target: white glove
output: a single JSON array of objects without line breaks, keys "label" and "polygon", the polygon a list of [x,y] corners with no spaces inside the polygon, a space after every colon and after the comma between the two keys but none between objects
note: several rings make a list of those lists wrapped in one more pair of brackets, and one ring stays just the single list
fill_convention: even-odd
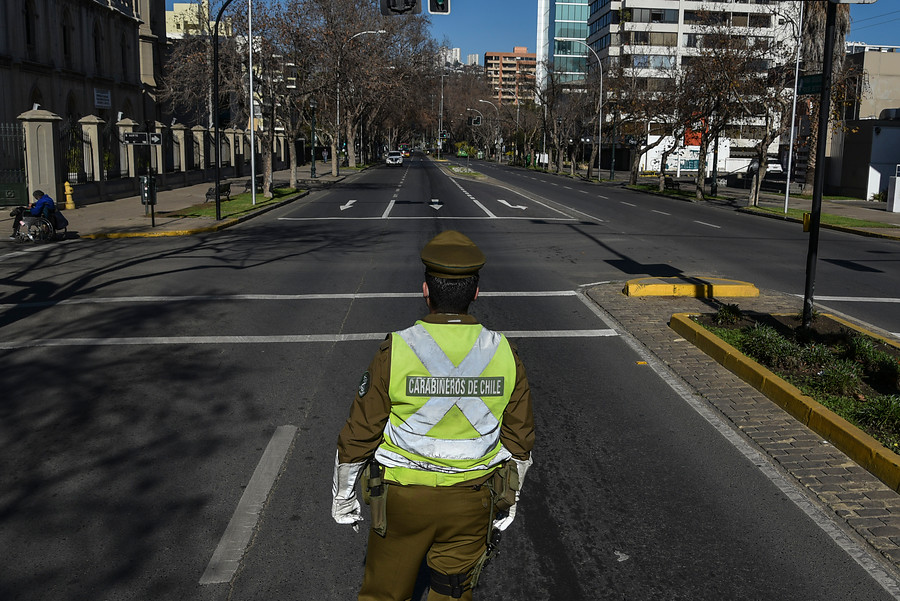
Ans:
[{"label": "white glove", "polygon": [[336,453],[332,491],[333,495],[332,516],[336,523],[354,525],[363,520],[361,513],[361,507],[357,497],[356,484],[360,473],[366,462],[350,463],[339,463]]},{"label": "white glove", "polygon": [[517,505],[526,474],[533,461],[532,455],[529,453],[529,458],[524,461],[512,458],[515,464],[518,475],[519,483],[519,488],[516,492],[515,498],[516,502],[508,510],[507,516],[501,519],[494,520],[493,527],[503,532],[511,525],[515,518]]},{"label": "white glove", "polygon": [[519,494],[517,490],[516,495],[516,503],[509,508],[507,516],[501,519],[493,520],[493,526],[494,528],[501,531],[505,531],[513,522],[516,514],[516,510]]}]

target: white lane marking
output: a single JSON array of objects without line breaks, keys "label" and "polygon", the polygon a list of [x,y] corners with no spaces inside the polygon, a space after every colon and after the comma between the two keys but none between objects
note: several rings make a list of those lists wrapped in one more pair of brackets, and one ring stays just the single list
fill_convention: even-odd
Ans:
[{"label": "white lane marking", "polygon": [[471,200],[480,208],[484,211],[486,215],[491,218],[496,218],[496,216],[482,204],[470,193],[461,186],[455,179],[448,175],[447,177]]},{"label": "white lane marking", "polygon": [[241,560],[255,530],[260,513],[281,470],[298,428],[289,424],[277,428],[269,442],[251,478],[207,567],[199,581],[199,585],[226,583],[230,582],[240,565]]},{"label": "white lane marking", "polygon": [[657,210],[652,210],[652,212],[667,216],[668,216],[672,215],[669,213]]},{"label": "white lane marking", "polygon": [[348,200],[346,204],[340,206],[340,210],[343,211],[352,207],[357,201],[355,199],[353,200]]},{"label": "white lane marking", "polygon": [[[429,220],[438,219],[479,220],[525,220],[558,221],[562,222],[567,221],[576,221],[575,217],[541,217],[533,216],[529,217],[515,216],[450,216],[446,217],[432,216],[387,216],[387,212],[380,217],[345,217],[341,216],[333,217],[311,217],[307,218],[289,217],[279,217],[278,220],[285,221],[322,221],[337,220],[356,221],[379,220]],[[597,218],[571,208],[572,211],[580,213],[598,222],[603,222],[604,220]]]},{"label": "white lane marking", "polygon": [[[88,347],[111,346],[143,346],[229,344],[293,344],[377,341],[384,340],[386,332],[368,332],[352,334],[333,334],[228,336],[141,337],[125,338],[81,338],[59,339],[40,339],[17,342],[0,342],[0,350],[12,350],[28,348],[50,348],[79,346]],[[619,335],[612,329],[596,329],[594,330],[559,330],[511,331],[506,333],[509,337],[524,338],[562,338],[585,337],[606,337]]]},{"label": "white lane marking", "polygon": [[[496,184],[499,187],[524,198],[554,212],[565,216],[571,219],[573,219],[571,215],[561,210],[547,204],[538,199],[502,185]],[[552,220],[551,218],[546,220]]]},{"label": "white lane marking", "polygon": [[572,188],[568,186],[564,186],[566,185],[562,186],[563,188],[568,190],[572,190]]},{"label": "white lane marking", "polygon": [[632,207],[636,207],[637,205],[635,204],[623,201],[620,201],[620,204],[624,204],[624,205]]},{"label": "white lane marking", "polygon": [[704,222],[695,220],[694,222],[698,224],[704,225],[710,227],[717,229],[721,229],[721,227],[720,226]]},{"label": "white lane marking", "polygon": [[[64,299],[56,301],[41,301],[16,304],[0,304],[0,309],[49,307],[50,306],[131,303],[203,302],[220,301],[295,301],[318,300],[343,300],[421,298],[421,292],[375,292],[371,293],[334,293],[281,295],[277,294],[199,295],[102,297]],[[576,292],[568,290],[550,290],[546,291],[483,291],[478,294],[482,297],[555,297],[576,296]]]},{"label": "white lane marking", "polygon": [[526,210],[527,208],[526,206],[518,205],[513,205],[507,201],[503,199],[498,199],[498,202],[510,208],[522,210]]},{"label": "white lane marking", "polygon": [[[814,300],[827,301],[850,302],[886,303],[900,303],[900,298],[890,298],[868,297],[835,296],[820,296],[816,295]],[[803,295],[795,295],[799,297]]]},{"label": "white lane marking", "polygon": [[381,217],[381,219],[386,219],[389,215],[395,204],[397,198],[393,198],[389,203]]}]

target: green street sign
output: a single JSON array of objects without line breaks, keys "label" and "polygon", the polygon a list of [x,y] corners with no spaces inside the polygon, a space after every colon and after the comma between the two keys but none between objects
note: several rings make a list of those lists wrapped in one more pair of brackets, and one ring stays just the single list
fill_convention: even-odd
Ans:
[{"label": "green street sign", "polygon": [[823,77],[822,73],[818,73],[802,76],[800,78],[798,88],[798,95],[820,94],[822,89],[822,81]]}]

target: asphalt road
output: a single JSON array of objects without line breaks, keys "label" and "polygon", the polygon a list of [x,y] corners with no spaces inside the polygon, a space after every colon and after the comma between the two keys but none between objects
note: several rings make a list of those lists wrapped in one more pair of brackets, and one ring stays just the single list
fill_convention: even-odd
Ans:
[{"label": "asphalt road", "polygon": [[[487,326],[507,332],[520,348],[534,393],[538,439],[519,513],[478,593],[479,600],[676,599],[893,599],[897,581],[873,578],[774,482],[653,371],[577,289],[593,282],[676,272],[736,277],[770,288],[796,277],[797,268],[775,258],[801,242],[785,224],[614,190],[604,193],[548,178],[521,181],[521,175],[486,168],[503,186],[449,177],[432,163],[415,159],[400,169],[378,168],[223,232],[186,238],[71,241],[1,258],[0,355],[4,368],[4,400],[0,405],[0,599],[235,600],[304,598],[338,600],[354,598],[362,573],[366,535],[333,524],[328,510],[335,441],[360,376],[385,333],[407,326],[422,314],[420,248],[437,231],[460,228],[489,256],[474,314]],[[855,282],[825,289],[870,294],[897,289],[896,261],[883,261],[877,271],[833,268]],[[240,562],[217,561],[223,542],[241,539]],[[851,260],[868,247],[834,235]],[[227,580],[199,584],[214,563]],[[876,257],[889,258],[892,247],[868,241]],[[236,509],[260,493],[263,500],[246,514]],[[290,444],[278,448],[287,425]],[[900,331],[889,318],[878,325]]]}]

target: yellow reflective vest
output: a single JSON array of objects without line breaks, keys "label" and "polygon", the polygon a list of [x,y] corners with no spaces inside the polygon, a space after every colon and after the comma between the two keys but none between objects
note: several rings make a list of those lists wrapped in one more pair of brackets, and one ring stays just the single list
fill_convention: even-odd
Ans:
[{"label": "yellow reflective vest", "polygon": [[505,336],[476,324],[442,324],[419,321],[410,328],[392,334],[389,392],[391,401],[391,412],[383,434],[383,440],[375,454],[377,461],[386,468],[385,479],[403,484],[419,484],[433,486],[448,486],[487,475],[512,455],[500,444],[501,419],[515,386],[516,368],[514,355]]}]

